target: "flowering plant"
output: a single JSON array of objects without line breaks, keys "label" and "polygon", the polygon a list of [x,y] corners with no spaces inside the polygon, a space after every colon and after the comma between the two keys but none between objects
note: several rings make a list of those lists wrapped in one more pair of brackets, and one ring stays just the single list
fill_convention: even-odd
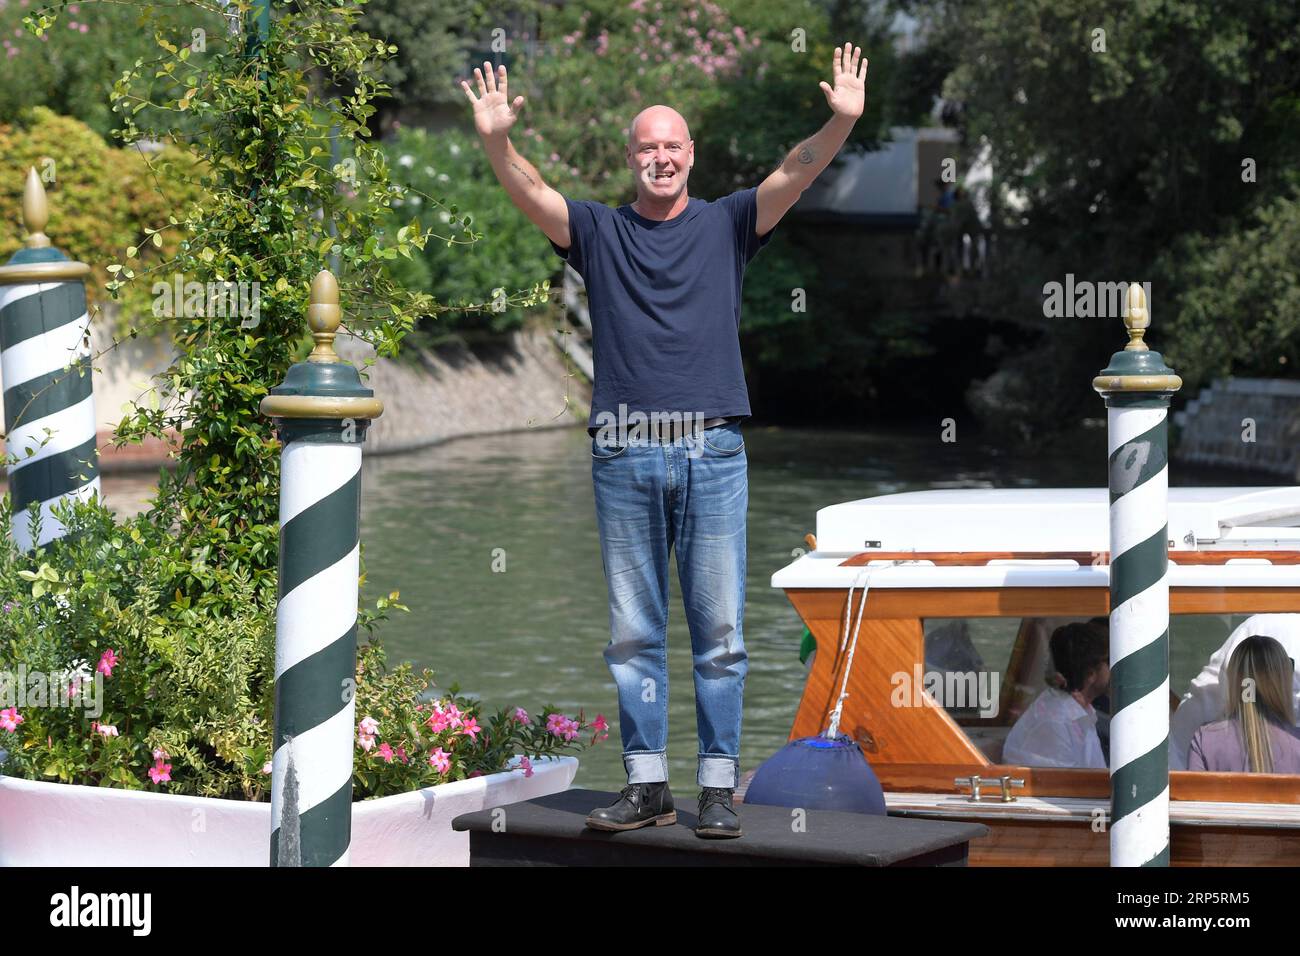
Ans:
[{"label": "flowering plant", "polygon": [[588,722],[583,712],[572,718],[548,705],[533,717],[521,707],[505,707],[485,717],[478,703],[460,695],[455,684],[443,695],[431,696],[433,673],[427,669],[417,674],[409,663],[387,669],[382,647],[372,643],[363,648],[358,661],[357,723],[353,789],[375,797],[501,771],[517,753],[522,756],[517,769],[525,776],[531,776],[533,759],[587,748],[607,738],[607,724],[602,715]]},{"label": "flowering plant", "polygon": [[[269,800],[273,719],[275,608],[245,574],[215,580],[198,608],[161,585],[175,569],[177,554],[165,531],[140,514],[122,524],[98,501],[56,506],[71,534],[29,556],[11,546],[9,498],[0,499],[0,649],[0,774],[70,783],[253,800]],[[390,668],[373,630],[393,609],[406,610],[395,592],[358,611],[358,627],[368,635],[358,651],[355,699],[354,799],[360,800],[508,770],[529,776],[536,758],[579,751],[608,737],[604,717],[569,716],[548,705],[534,716],[515,706],[489,715],[455,686],[435,695],[432,671],[417,672],[407,663]]]}]

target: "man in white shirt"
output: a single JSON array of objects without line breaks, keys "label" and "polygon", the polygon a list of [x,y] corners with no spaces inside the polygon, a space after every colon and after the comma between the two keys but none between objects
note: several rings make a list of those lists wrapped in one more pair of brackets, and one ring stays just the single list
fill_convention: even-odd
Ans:
[{"label": "man in white shirt", "polygon": [[1054,630],[1049,643],[1055,673],[1049,676],[1049,685],[1020,717],[1007,737],[1003,750],[1002,763],[1013,765],[1105,769],[1107,765],[1096,728],[1097,714],[1092,702],[1106,692],[1110,681],[1108,630],[1105,625],[1090,622],[1068,624]]}]

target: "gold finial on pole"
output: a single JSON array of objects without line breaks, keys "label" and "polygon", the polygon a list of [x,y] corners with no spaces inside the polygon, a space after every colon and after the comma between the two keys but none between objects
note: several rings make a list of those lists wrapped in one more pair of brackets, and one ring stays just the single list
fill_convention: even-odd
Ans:
[{"label": "gold finial on pole", "polygon": [[44,230],[48,222],[48,207],[45,189],[35,167],[31,167],[26,179],[23,200],[23,212],[25,224],[28,232],[25,241],[26,248],[42,248],[49,247],[51,243]]},{"label": "gold finial on pole", "polygon": [[1139,283],[1134,282],[1129,284],[1126,296],[1126,308],[1124,318],[1130,340],[1124,351],[1147,351],[1148,347],[1143,340],[1145,330],[1149,327],[1151,322],[1144,290]]},{"label": "gold finial on pole", "polygon": [[329,270],[321,270],[312,281],[307,317],[316,345],[308,358],[309,362],[332,363],[342,362],[333,347],[333,340],[341,321],[341,312],[338,282]]}]

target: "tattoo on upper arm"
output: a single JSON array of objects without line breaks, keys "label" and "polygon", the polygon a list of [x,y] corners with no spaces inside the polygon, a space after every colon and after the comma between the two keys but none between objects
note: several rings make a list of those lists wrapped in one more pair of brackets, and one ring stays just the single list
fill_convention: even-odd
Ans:
[{"label": "tattoo on upper arm", "polygon": [[511,162],[511,166],[532,185],[536,186],[536,184],[532,177],[520,166],[517,163]]},{"label": "tattoo on upper arm", "polygon": [[798,148],[797,157],[798,162],[805,165],[812,163],[815,158],[815,154],[811,147],[804,143]]}]

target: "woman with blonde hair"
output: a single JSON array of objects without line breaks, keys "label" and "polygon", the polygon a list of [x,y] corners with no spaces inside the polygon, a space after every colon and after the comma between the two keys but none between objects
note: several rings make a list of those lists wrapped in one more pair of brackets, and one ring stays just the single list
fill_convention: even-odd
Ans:
[{"label": "woman with blonde hair", "polygon": [[1300,773],[1300,737],[1296,737],[1292,692],[1294,664],[1280,642],[1270,636],[1256,635],[1245,638],[1234,650],[1227,666],[1227,719],[1203,725],[1193,736],[1188,753],[1188,769],[1218,772]]}]

